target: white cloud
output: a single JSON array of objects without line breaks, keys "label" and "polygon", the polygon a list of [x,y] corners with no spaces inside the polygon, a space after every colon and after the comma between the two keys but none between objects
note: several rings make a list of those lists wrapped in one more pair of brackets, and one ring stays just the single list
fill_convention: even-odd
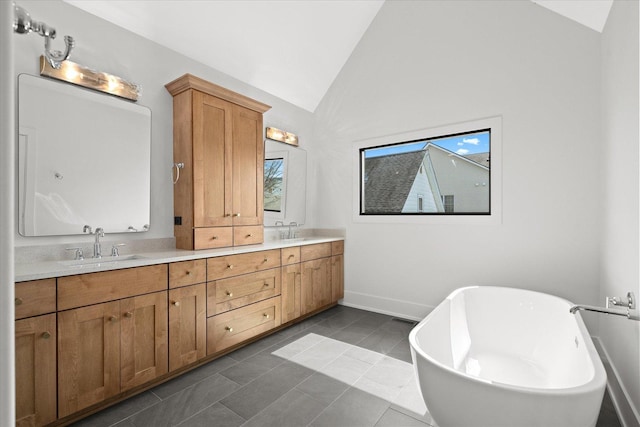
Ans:
[{"label": "white cloud", "polygon": [[475,145],[478,145],[480,141],[479,140],[478,138],[463,138],[463,143]]},{"label": "white cloud", "polygon": [[468,151],[470,150],[461,148],[456,151],[456,153],[460,155],[464,155],[468,153],[470,152]]}]

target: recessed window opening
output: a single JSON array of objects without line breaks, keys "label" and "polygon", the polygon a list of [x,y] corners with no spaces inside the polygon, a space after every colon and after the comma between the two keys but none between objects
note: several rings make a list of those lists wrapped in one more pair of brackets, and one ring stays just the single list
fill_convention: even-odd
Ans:
[{"label": "recessed window opening", "polygon": [[370,147],[360,148],[360,215],[491,215],[491,127],[459,133],[433,136],[428,138],[400,142]]}]

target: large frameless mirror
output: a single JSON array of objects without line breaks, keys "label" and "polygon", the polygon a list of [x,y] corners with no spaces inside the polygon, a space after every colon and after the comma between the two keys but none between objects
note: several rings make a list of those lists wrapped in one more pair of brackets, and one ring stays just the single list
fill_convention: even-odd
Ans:
[{"label": "large frameless mirror", "polygon": [[306,213],[306,151],[300,148],[266,139],[265,144],[264,185],[264,220],[265,226],[275,226],[277,221],[282,221],[285,225],[295,221],[298,225],[304,224]]},{"label": "large frameless mirror", "polygon": [[117,98],[41,77],[22,74],[18,78],[18,172],[19,234],[26,236],[41,236],[82,234],[84,226],[88,225],[94,229],[101,227],[107,233],[139,232],[148,230],[150,219],[150,171],[151,113],[148,108]]}]

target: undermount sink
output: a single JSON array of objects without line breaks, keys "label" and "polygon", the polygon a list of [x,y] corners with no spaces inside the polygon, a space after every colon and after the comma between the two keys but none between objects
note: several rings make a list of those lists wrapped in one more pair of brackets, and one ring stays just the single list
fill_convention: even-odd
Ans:
[{"label": "undermount sink", "polygon": [[287,238],[280,240],[284,243],[288,243],[299,242],[307,240],[309,238],[303,237],[298,237],[296,238]]},{"label": "undermount sink", "polygon": [[131,254],[133,255],[110,256],[99,258],[88,258],[81,260],[76,260],[60,261],[57,263],[67,266],[92,266],[106,264],[110,264],[118,262],[136,260],[146,258],[139,255]]}]

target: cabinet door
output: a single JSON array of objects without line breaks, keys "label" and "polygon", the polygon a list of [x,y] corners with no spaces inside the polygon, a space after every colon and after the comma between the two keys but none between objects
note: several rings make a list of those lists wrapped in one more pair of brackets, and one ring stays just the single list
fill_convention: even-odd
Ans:
[{"label": "cabinet door", "polygon": [[43,315],[15,321],[16,418],[16,426],[41,426],[55,421],[57,412],[56,403],[56,314]]},{"label": "cabinet door", "polygon": [[282,267],[282,287],[281,291],[282,321],[283,324],[300,317],[301,313],[301,268],[300,264],[293,264]]},{"label": "cabinet door", "polygon": [[232,105],[226,101],[202,93],[197,91],[193,91],[193,191],[194,227],[232,226],[231,208],[232,186],[231,142],[232,134]]},{"label": "cabinet door", "polygon": [[331,279],[332,295],[332,301],[335,302],[340,299],[344,298],[344,260],[343,255],[333,255],[332,258],[332,265],[331,269],[332,273]]},{"label": "cabinet door", "polygon": [[121,352],[120,356],[121,392],[152,380],[168,371],[168,342],[167,319],[167,291],[133,297],[122,300],[120,309],[122,314],[121,329]]},{"label": "cabinet door", "polygon": [[263,190],[264,148],[262,136],[262,114],[239,106],[233,106],[233,190],[232,205],[233,225],[263,225]]},{"label": "cabinet door", "polygon": [[192,363],[206,356],[206,283],[169,290],[169,370],[172,371]]},{"label": "cabinet door", "polygon": [[331,258],[322,258],[317,260],[307,261],[301,264],[302,268],[301,297],[301,313],[306,314],[331,303],[332,296],[331,281]]},{"label": "cabinet door", "polygon": [[120,391],[120,303],[116,301],[79,308],[58,313],[58,396],[59,414],[61,418],[85,408],[116,394]]}]

